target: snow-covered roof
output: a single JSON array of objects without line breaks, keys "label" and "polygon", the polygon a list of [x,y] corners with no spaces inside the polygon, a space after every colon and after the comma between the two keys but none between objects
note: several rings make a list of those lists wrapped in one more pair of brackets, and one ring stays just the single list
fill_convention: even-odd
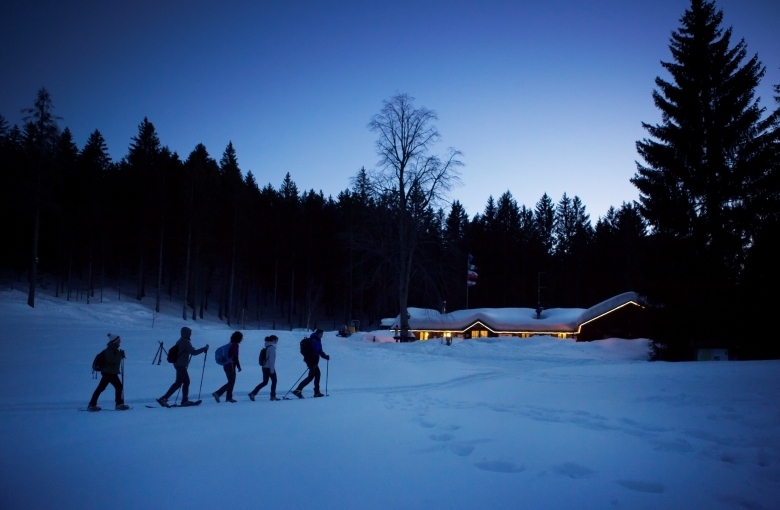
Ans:
[{"label": "snow-covered roof", "polygon": [[[464,331],[478,322],[494,332],[565,333],[577,333],[582,325],[616,309],[631,303],[641,304],[639,296],[634,292],[626,292],[597,304],[587,309],[577,308],[553,308],[543,310],[538,320],[536,310],[531,308],[480,308],[454,311],[444,314],[432,309],[408,308],[410,331]],[[393,320],[391,329],[400,329],[400,315]]]}]

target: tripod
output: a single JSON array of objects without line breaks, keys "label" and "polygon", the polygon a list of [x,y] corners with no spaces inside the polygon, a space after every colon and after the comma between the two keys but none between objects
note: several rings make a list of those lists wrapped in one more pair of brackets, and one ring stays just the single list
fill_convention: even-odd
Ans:
[{"label": "tripod", "polygon": [[162,341],[158,341],[159,345],[154,358],[153,359],[152,364],[155,364],[155,360],[157,362],[157,366],[161,364],[162,356],[163,353],[168,354],[164,347],[163,348],[163,343]]}]

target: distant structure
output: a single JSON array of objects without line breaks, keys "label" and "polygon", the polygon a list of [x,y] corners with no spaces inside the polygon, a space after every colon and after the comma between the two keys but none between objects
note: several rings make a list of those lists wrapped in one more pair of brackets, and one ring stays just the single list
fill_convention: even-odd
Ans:
[{"label": "distant structure", "polygon": [[[607,338],[623,338],[628,339],[646,337],[645,307],[636,292],[626,292],[606,300],[587,309],[569,308],[534,309],[530,308],[488,308],[461,310],[445,313],[430,309],[409,308],[409,328],[414,340],[426,340],[436,338],[461,338],[466,339],[492,337],[514,337],[525,338],[537,335],[543,335],[586,341]],[[400,329],[398,316],[389,328],[398,335]]]}]

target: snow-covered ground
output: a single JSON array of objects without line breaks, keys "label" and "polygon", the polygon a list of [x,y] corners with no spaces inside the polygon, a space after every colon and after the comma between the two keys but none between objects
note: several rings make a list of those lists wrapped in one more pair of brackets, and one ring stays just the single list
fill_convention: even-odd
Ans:
[{"label": "snow-covered ground", "polygon": [[[257,358],[266,331],[246,331],[236,389],[238,404],[216,403],[210,396],[226,379],[209,351],[203,381],[204,404],[196,408],[146,408],[172,384],[175,370],[164,359],[161,366],[151,364],[159,340],[172,347],[183,324],[193,328],[194,346],[226,344],[231,330],[216,321],[184,322],[173,313],[154,318],[146,306],[130,300],[87,305],[39,295],[35,310],[26,306],[26,295],[16,290],[0,292],[0,509],[270,508],[285,509],[537,509],[642,508],[775,509],[780,507],[780,362],[651,363],[646,361],[647,341],[610,340],[586,343],[542,337],[456,341],[451,347],[433,341],[402,344],[383,342],[382,331],[342,339],[327,331],[322,344],[329,355],[328,398],[270,402],[265,388],[254,403],[246,395],[262,378]],[[105,345],[107,332],[121,335],[126,353],[126,401],[134,407],[128,412],[82,412],[97,382],[89,377],[92,359]],[[283,396],[305,369],[297,348],[302,333],[277,332],[279,389]],[[199,356],[190,365],[191,393],[197,398],[204,358]],[[104,408],[114,407],[111,386],[99,399]]]}]

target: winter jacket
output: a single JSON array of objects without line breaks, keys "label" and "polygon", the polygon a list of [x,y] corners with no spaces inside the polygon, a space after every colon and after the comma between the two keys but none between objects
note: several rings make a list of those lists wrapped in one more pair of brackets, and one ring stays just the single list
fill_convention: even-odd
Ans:
[{"label": "winter jacket", "polygon": [[105,363],[101,374],[109,374],[118,375],[120,372],[121,361],[124,357],[124,351],[120,350],[114,342],[108,342],[107,347],[103,352]]},{"label": "winter jacket", "polygon": [[265,363],[261,366],[264,368],[270,369],[270,373],[275,373],[276,344],[273,342],[266,341],[264,345],[266,352],[266,358]]},{"label": "winter jacket", "polygon": [[319,359],[321,357],[327,360],[327,354],[324,353],[322,346],[321,339],[315,335],[310,336],[310,341],[312,350],[312,354],[304,358],[305,363],[312,365],[318,365]]},{"label": "winter jacket", "polygon": [[228,357],[237,368],[241,371],[241,366],[239,360],[239,344],[236,342],[231,342],[228,352]]},{"label": "winter jacket", "polygon": [[183,337],[178,340],[176,344],[179,348],[178,357],[174,363],[174,367],[188,367],[190,360],[190,356],[198,355],[206,351],[206,347],[205,346],[199,349],[194,349],[190,340]]}]

